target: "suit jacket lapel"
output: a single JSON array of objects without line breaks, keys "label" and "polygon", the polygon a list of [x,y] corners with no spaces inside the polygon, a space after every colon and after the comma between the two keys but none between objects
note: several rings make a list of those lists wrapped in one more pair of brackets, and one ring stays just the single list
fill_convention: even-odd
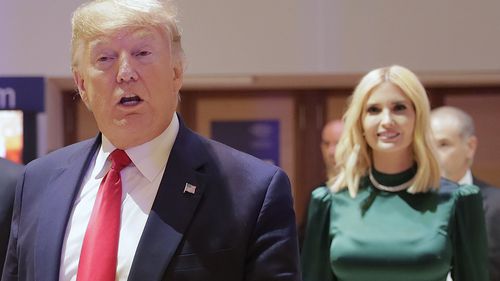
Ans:
[{"label": "suit jacket lapel", "polygon": [[[190,223],[203,194],[205,182],[205,175],[199,171],[204,162],[205,153],[201,148],[200,140],[195,134],[185,127],[181,120],[178,135],[173,147],[156,197],[154,202],[136,252],[128,280],[133,281],[149,280],[150,281],[161,280],[163,275],[183,236],[186,229]],[[184,192],[186,182],[197,187],[194,193]]]},{"label": "suit jacket lapel", "polygon": [[44,198],[39,209],[41,211],[38,224],[37,235],[35,246],[35,279],[40,281],[47,280],[58,280],[60,264],[61,253],[66,227],[68,222],[75,197],[79,190],[81,183],[94,154],[100,144],[100,135],[92,141],[90,141],[83,148],[76,151],[64,162],[61,165],[51,177],[43,194]]}]

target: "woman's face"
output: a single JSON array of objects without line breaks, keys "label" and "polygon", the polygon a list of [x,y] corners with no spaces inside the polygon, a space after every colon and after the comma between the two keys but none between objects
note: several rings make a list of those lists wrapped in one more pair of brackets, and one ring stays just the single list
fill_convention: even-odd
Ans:
[{"label": "woman's face", "polygon": [[366,142],[372,150],[374,157],[384,156],[389,156],[412,157],[412,145],[415,122],[415,110],[412,102],[403,92],[399,87],[389,82],[385,82],[375,88],[368,97],[363,109],[362,118],[362,125]]}]

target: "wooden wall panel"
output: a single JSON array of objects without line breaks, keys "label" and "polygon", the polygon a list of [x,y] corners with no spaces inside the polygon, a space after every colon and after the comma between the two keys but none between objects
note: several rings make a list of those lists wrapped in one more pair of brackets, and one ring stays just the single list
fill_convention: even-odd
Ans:
[{"label": "wooden wall panel", "polygon": [[76,112],[77,116],[76,121],[76,136],[78,140],[82,140],[90,138],[95,137],[99,130],[98,131],[97,125],[93,116],[91,112],[87,108],[80,98],[77,98],[76,103]]},{"label": "wooden wall panel", "polygon": [[280,121],[280,160],[281,166],[289,176],[293,186],[295,182],[295,163],[294,159],[295,153],[295,140],[294,136],[295,130],[294,100],[290,97],[273,97],[257,96],[240,98],[235,96],[228,95],[227,97],[219,97],[201,98],[197,99],[195,103],[196,119],[196,130],[201,134],[207,137],[211,137],[210,133],[212,121],[220,121],[229,120],[233,121],[244,120],[262,120],[275,119]]},{"label": "wooden wall panel", "polygon": [[344,114],[347,107],[347,102],[348,98],[347,93],[343,94],[336,94],[330,95],[327,97],[326,108],[326,120],[328,121],[336,119],[342,119],[343,115]]}]

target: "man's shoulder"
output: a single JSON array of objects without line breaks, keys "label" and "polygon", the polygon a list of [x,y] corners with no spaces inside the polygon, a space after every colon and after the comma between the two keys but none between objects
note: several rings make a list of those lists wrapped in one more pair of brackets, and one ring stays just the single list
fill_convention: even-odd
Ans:
[{"label": "man's shoulder", "polygon": [[[218,182],[224,182],[229,186],[236,187],[247,186],[251,190],[257,190],[264,186],[268,186],[272,179],[278,179],[288,182],[288,177],[282,169],[272,164],[257,158],[251,155],[233,148],[217,141],[206,138],[195,133],[195,138],[198,138],[198,148],[194,149],[197,153],[189,157],[196,157],[202,159],[201,162],[205,163],[205,172],[210,174],[213,179]],[[191,145],[196,142],[190,142]]]},{"label": "man's shoulder", "polygon": [[473,177],[473,184],[481,188],[485,187],[490,188],[488,187],[494,188],[498,188],[496,187],[495,187],[489,183],[485,181],[474,176]]},{"label": "man's shoulder", "polygon": [[[0,169],[1,173],[0,180],[0,185],[2,188],[1,193],[2,191],[2,196],[4,196],[3,194],[6,190],[10,192],[11,189],[13,193],[13,191],[15,186],[18,178],[22,173],[24,168],[23,167],[23,166],[2,158],[0,158]],[[10,188],[5,188],[5,187],[9,187]]]},{"label": "man's shoulder", "polygon": [[228,165],[232,166],[235,165],[240,168],[249,169],[266,169],[275,170],[279,168],[271,163],[258,158],[245,152],[238,150],[220,142],[210,139],[204,138],[204,142],[207,146],[209,155],[218,163],[222,165]]},{"label": "man's shoulder", "polygon": [[494,186],[482,180],[475,177],[473,177],[473,183],[480,188],[480,190],[483,195],[484,199],[488,198],[492,199],[494,197],[496,202],[500,201],[500,188]]},{"label": "man's shoulder", "polygon": [[0,165],[1,169],[4,174],[9,174],[16,175],[21,173],[23,169],[23,165],[18,164],[10,161],[3,158],[0,158]]},{"label": "man's shoulder", "polygon": [[259,168],[264,169],[268,169],[276,171],[279,168],[272,164],[229,146],[220,142],[201,135],[187,127],[180,118],[180,127],[176,142],[184,147],[178,151],[184,153],[188,151],[195,157],[202,158],[208,157],[208,161],[212,162],[217,165],[245,169],[254,169]]},{"label": "man's shoulder", "polygon": [[92,147],[96,142],[96,138],[90,139],[75,143],[55,150],[47,154],[28,163],[27,168],[31,169],[34,167],[49,168],[55,166],[63,165],[69,161],[75,156],[86,151],[90,151]]}]

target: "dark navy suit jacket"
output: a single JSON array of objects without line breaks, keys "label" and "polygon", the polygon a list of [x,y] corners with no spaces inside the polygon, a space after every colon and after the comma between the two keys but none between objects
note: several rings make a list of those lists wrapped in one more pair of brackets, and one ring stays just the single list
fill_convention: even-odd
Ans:
[{"label": "dark navy suit jacket", "polygon": [[[173,147],[157,194],[136,252],[128,280],[137,281],[173,280],[177,281],[300,280],[296,227],[289,181],[283,171],[253,157],[197,135],[185,127],[182,123]],[[66,228],[74,200],[93,156],[99,148],[101,141],[99,137],[63,148],[28,164],[24,175],[17,188],[10,241],[2,280],[43,281],[58,281],[62,245]],[[183,192],[186,182],[196,186],[195,193]]]},{"label": "dark navy suit jacket", "polygon": [[500,281],[500,189],[492,186],[474,177],[473,180],[474,185],[476,185],[480,188],[483,199],[483,205],[484,209],[486,226],[488,238],[489,257],[490,265],[489,263],[490,277],[491,281]]},{"label": "dark navy suit jacket", "polygon": [[11,222],[16,182],[18,178],[22,173],[23,169],[23,165],[18,165],[0,157],[0,271],[2,270],[5,258],[9,237]]}]

